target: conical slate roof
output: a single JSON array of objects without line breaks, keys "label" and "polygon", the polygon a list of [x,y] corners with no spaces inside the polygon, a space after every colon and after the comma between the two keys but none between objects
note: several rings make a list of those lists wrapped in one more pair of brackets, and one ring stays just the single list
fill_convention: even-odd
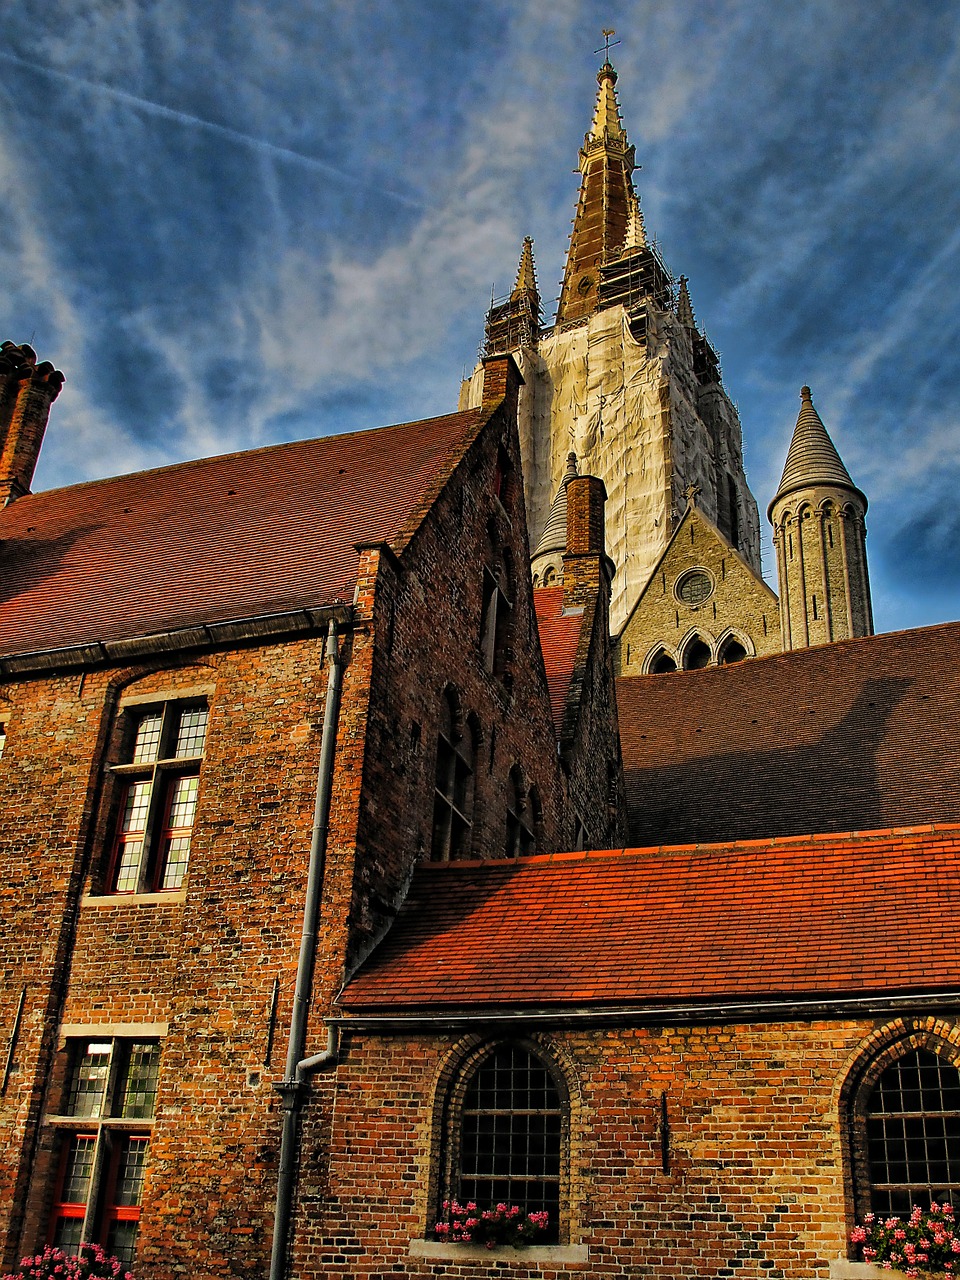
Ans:
[{"label": "conical slate roof", "polygon": [[810,388],[805,385],[801,390],[802,404],[787,456],[780,484],[771,506],[785,495],[801,488],[829,485],[845,488],[859,495],[866,506],[866,498],[854,484],[813,403]]},{"label": "conical slate roof", "polygon": [[578,475],[578,471],[576,454],[572,452],[568,454],[566,471],[551,507],[546,525],[534,551],[531,556],[531,561],[536,560],[541,555],[558,551],[562,552],[566,550],[567,538],[567,502],[566,491],[568,483]]}]

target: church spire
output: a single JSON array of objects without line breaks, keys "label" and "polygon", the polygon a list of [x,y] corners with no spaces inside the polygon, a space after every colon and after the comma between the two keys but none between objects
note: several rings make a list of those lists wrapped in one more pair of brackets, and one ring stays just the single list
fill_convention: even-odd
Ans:
[{"label": "church spire", "polygon": [[539,297],[533,253],[533,238],[527,235],[524,240],[519,263],[516,281],[511,296],[511,300],[516,300],[529,296],[535,296],[539,303]]},{"label": "church spire", "polygon": [[638,210],[631,176],[635,167],[634,154],[622,125],[615,90],[618,75],[607,60],[598,73],[598,92],[592,124],[580,153],[581,189],[570,243],[556,322],[561,324],[588,316],[598,308],[599,269],[623,249],[633,214],[635,235]]}]

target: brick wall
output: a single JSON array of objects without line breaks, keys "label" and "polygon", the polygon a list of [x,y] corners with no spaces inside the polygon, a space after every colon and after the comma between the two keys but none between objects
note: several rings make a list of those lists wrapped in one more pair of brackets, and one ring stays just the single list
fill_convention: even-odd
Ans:
[{"label": "brick wall", "polygon": [[[840,1095],[860,1053],[882,1035],[869,1020],[534,1032],[531,1041],[561,1066],[570,1092],[569,1173],[562,1241],[588,1250],[588,1261],[561,1263],[528,1251],[500,1250],[483,1261],[458,1261],[454,1245],[447,1260],[410,1257],[410,1241],[422,1237],[436,1218],[443,1089],[451,1068],[480,1037],[449,1032],[382,1035],[364,1029],[345,1035],[342,1062],[319,1083],[308,1121],[295,1256],[298,1277],[456,1276],[471,1280],[502,1272],[519,1280],[544,1276],[668,1276],[675,1280],[728,1276],[804,1280],[828,1274],[829,1259],[844,1255],[850,1205],[846,1181]],[[664,1092],[669,1126],[669,1168],[664,1172],[660,1125]],[[315,1121],[332,1089],[337,1093],[334,1123]]]}]

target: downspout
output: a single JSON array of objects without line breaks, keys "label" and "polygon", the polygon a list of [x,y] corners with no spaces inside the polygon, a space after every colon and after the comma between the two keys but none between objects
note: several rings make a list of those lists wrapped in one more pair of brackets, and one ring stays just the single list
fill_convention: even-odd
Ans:
[{"label": "downspout", "polygon": [[305,1076],[338,1058],[338,1036],[336,1027],[328,1027],[328,1049],[323,1052],[304,1059],[307,1019],[311,997],[332,790],[333,766],[338,723],[342,677],[342,665],[337,645],[335,623],[330,621],[325,654],[329,665],[328,678],[303,921],[293,1008],[289,1033],[284,1080],[273,1087],[281,1094],[283,1113],[277,1194],[269,1280],[284,1280],[294,1185],[298,1162],[299,1115],[307,1089]]}]

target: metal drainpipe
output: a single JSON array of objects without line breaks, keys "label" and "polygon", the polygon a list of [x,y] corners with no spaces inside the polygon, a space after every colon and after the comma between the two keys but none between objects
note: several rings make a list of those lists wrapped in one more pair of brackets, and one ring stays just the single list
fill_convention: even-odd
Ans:
[{"label": "metal drainpipe", "polygon": [[337,1058],[338,1040],[336,1027],[328,1027],[328,1050],[310,1057],[303,1058],[312,985],[332,789],[333,766],[339,714],[342,668],[337,644],[335,623],[330,621],[325,654],[329,664],[328,682],[322,736],[303,923],[293,1009],[289,1032],[284,1081],[274,1086],[281,1095],[283,1111],[277,1195],[269,1280],[284,1280],[293,1191],[298,1161],[299,1114],[306,1090],[305,1076]]}]

